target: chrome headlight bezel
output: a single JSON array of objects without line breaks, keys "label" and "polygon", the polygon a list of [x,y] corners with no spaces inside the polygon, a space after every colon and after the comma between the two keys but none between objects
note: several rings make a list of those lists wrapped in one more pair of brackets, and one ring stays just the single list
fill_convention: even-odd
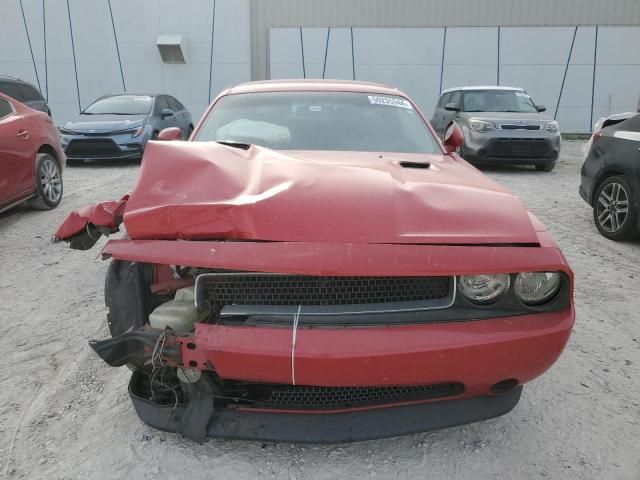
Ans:
[{"label": "chrome headlight bezel", "polygon": [[558,133],[559,131],[559,124],[558,122],[554,120],[555,121],[549,122],[547,123],[544,128],[545,130],[550,132],[553,133]]},{"label": "chrome headlight bezel", "polygon": [[468,121],[470,129],[475,132],[479,132],[480,133],[493,131],[497,129],[497,124],[491,121],[474,118],[470,118]]},{"label": "chrome headlight bezel", "polygon": [[483,305],[488,305],[496,301],[510,290],[511,278],[509,274],[500,274],[463,275],[458,277],[458,290],[464,298],[474,304]]},{"label": "chrome headlight bezel", "polygon": [[562,275],[558,272],[519,272],[516,277],[513,288],[515,295],[522,304],[528,306],[539,306],[551,302],[562,288]]}]

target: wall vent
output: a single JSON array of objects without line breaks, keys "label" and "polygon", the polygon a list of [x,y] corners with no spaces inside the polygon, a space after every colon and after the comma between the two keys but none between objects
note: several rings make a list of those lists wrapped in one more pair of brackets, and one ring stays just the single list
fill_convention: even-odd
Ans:
[{"label": "wall vent", "polygon": [[161,56],[163,63],[172,64],[182,64],[186,63],[186,38],[182,35],[161,35],[157,37],[157,46]]}]

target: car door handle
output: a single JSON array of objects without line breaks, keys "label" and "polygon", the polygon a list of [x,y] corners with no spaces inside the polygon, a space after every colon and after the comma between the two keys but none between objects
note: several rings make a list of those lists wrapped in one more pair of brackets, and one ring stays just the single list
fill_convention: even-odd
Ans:
[{"label": "car door handle", "polygon": [[17,136],[25,140],[27,140],[29,137],[29,131],[25,130],[22,130],[18,132],[16,136]]}]

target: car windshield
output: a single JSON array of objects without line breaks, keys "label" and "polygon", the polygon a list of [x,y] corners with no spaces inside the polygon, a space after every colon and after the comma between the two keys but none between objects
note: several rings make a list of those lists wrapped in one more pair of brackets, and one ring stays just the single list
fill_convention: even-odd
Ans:
[{"label": "car windshield", "polygon": [[97,100],[81,113],[86,114],[94,115],[103,114],[132,115],[141,115],[150,113],[152,102],[152,97],[148,96],[128,95],[121,95],[102,98]]},{"label": "car windshield", "polygon": [[537,112],[535,105],[529,96],[524,91],[508,90],[476,90],[472,91],[467,91],[463,93],[462,111],[469,112],[506,112],[533,113]]},{"label": "car windshield", "polygon": [[213,107],[196,136],[194,141],[224,141],[257,144],[264,147],[285,150],[311,150],[416,153],[440,153],[437,143],[425,123],[405,97],[347,92],[270,92],[266,93],[233,94],[222,97]]}]

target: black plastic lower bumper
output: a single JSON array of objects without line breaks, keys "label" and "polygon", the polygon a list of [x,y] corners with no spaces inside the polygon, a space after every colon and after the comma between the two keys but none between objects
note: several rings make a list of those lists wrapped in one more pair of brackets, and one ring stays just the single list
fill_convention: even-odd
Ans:
[{"label": "black plastic lower bumper", "polygon": [[147,424],[161,430],[180,433],[197,441],[202,441],[204,437],[302,443],[341,443],[397,436],[441,429],[493,418],[507,413],[513,409],[520,399],[522,386],[500,396],[452,400],[374,409],[325,414],[313,413],[279,413],[226,409],[217,410],[213,409],[213,398],[201,394],[197,402],[200,406],[192,409],[192,405],[160,405],[137,395],[133,390],[136,380],[135,372],[129,386],[129,392],[138,415]]},{"label": "black plastic lower bumper", "polygon": [[556,162],[559,158],[560,144],[549,138],[512,138],[508,137],[502,138],[489,138],[483,143],[476,143],[472,145],[465,145],[462,150],[462,155],[465,160],[475,164],[498,165],[502,164],[509,165],[545,165]]}]

